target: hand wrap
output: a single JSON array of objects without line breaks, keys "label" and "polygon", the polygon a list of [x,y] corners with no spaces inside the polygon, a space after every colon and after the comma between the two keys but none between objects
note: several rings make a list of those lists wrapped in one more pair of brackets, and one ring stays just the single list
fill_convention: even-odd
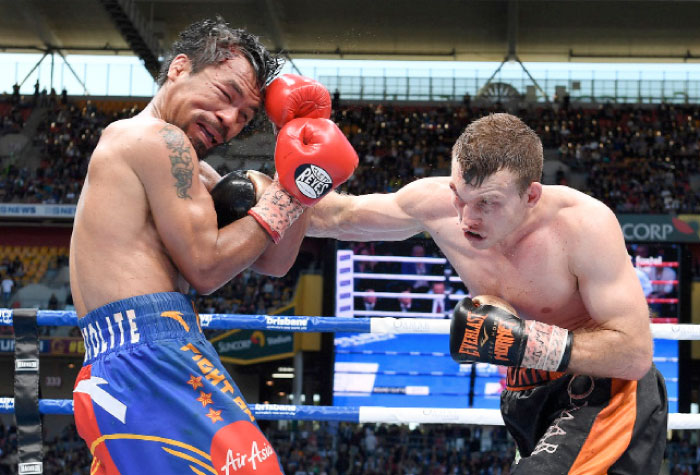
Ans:
[{"label": "hand wrap", "polygon": [[[567,330],[552,325],[530,320],[524,321],[517,316],[510,306],[496,298],[487,295],[473,299],[465,298],[454,309],[450,332],[450,352],[453,359],[458,362],[485,362],[507,366],[523,367],[548,371],[564,371],[568,366],[572,346],[573,334]],[[491,300],[493,304],[478,304],[479,299]]]}]

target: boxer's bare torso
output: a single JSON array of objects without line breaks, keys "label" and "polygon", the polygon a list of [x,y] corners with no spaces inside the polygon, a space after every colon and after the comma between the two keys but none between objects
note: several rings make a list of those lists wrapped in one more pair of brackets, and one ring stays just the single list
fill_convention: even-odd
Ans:
[{"label": "boxer's bare torso", "polygon": [[[449,177],[422,179],[408,186],[403,207],[420,226],[410,230],[408,234],[427,231],[445,255],[472,295],[497,295],[513,305],[521,316],[572,329],[583,327],[592,324],[577,289],[577,279],[569,270],[565,239],[562,230],[566,225],[567,215],[575,214],[574,206],[585,206],[590,198],[566,188],[546,187],[542,203],[544,219],[504,254],[502,248],[475,249],[459,227],[457,213],[452,205],[452,192],[449,186]],[[311,229],[311,234],[329,234]],[[352,224],[345,223],[339,226],[349,229]],[[387,234],[377,239],[392,239]],[[329,200],[338,199],[337,195],[330,195]],[[358,228],[367,228],[362,224],[358,224]]]},{"label": "boxer's bare torso", "polygon": [[[594,375],[635,378],[646,372],[643,362],[634,369],[632,361],[644,361],[651,353],[648,312],[642,291],[625,249],[623,237],[613,213],[599,201],[568,187],[541,186],[541,196],[532,207],[517,204],[517,197],[509,206],[488,204],[510,210],[495,218],[472,219],[473,225],[464,225],[469,219],[460,221],[455,203],[461,199],[469,199],[472,208],[480,207],[480,195],[491,185],[487,178],[483,190],[465,189],[464,184],[458,185],[459,196],[451,188],[449,183],[459,181],[448,177],[436,177],[418,180],[405,186],[395,193],[355,196],[331,194],[314,209],[308,235],[360,241],[402,240],[424,231],[428,232],[455,269],[472,295],[494,295],[505,300],[515,308],[520,316],[577,331],[570,369]],[[506,200],[493,185],[491,195],[502,201]],[[464,226],[478,232],[479,236],[468,235]]]},{"label": "boxer's bare torso", "polygon": [[[77,208],[70,251],[71,283],[74,303],[80,316],[93,309],[113,301],[141,294],[183,290],[184,282],[168,254],[155,226],[144,187],[129,160],[139,157],[129,153],[129,144],[138,143],[138,134],[156,134],[167,126],[165,122],[152,118],[138,116],[111,125],[105,129],[90,162],[87,175]],[[190,157],[190,168],[197,159]]]},{"label": "boxer's bare torso", "polygon": [[570,329],[585,327],[592,324],[578,292],[577,277],[570,272],[567,250],[567,229],[576,212],[575,207],[585,207],[587,200],[569,189],[547,187],[542,199],[542,220],[505,251],[500,247],[485,249],[475,249],[465,237],[457,221],[457,214],[451,206],[437,207],[443,213],[437,214],[435,203],[450,202],[452,193],[448,185],[448,179],[436,179],[435,186],[430,185],[430,193],[434,198],[433,204],[420,211],[425,228],[453,266],[472,295],[496,295],[511,303],[522,317],[541,321]]}]

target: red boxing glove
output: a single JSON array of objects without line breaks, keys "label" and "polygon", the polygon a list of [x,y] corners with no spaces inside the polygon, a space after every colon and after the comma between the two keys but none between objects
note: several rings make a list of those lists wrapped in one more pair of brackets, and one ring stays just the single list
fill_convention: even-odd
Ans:
[{"label": "red boxing glove", "polygon": [[332,121],[325,119],[295,119],[283,127],[278,135],[275,159],[278,177],[267,189],[256,205],[248,211],[268,233],[276,244],[280,241],[284,233],[302,213],[304,206],[312,206],[326,194],[344,182],[351,176],[358,164],[359,159],[355,151],[340,129]]},{"label": "red boxing glove", "polygon": [[265,105],[267,114],[271,121],[280,129],[290,121],[296,118],[330,118],[331,112],[331,100],[329,92],[321,83],[306,77],[294,74],[285,74],[278,77],[267,86],[266,91]]},{"label": "red boxing glove", "polygon": [[358,155],[343,133],[334,122],[327,119],[294,119],[280,130],[275,151],[275,164],[281,185],[305,206],[312,206],[326,194],[343,183],[351,176],[358,165]]}]

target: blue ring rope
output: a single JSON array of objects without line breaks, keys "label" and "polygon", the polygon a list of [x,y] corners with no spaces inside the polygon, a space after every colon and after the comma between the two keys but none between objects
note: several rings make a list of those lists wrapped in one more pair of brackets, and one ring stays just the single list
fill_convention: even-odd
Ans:
[{"label": "blue ring rope", "polygon": [[[200,314],[201,323],[203,328],[214,329],[233,329],[266,330],[297,332],[347,332],[366,333],[370,332],[371,318],[352,318],[332,317],[298,316],[245,315],[237,314]],[[40,326],[77,326],[77,317],[75,311],[39,310],[37,316],[37,321]],[[0,309],[0,326],[12,326],[12,309]]]},{"label": "blue ring rope", "polygon": [[[256,418],[263,420],[327,420],[353,422],[359,422],[359,407],[308,406],[266,404],[252,404],[250,406]],[[62,415],[74,415],[73,400],[51,399],[40,399],[39,404],[39,410],[41,414]],[[14,398],[0,398],[0,414],[14,414]]]}]

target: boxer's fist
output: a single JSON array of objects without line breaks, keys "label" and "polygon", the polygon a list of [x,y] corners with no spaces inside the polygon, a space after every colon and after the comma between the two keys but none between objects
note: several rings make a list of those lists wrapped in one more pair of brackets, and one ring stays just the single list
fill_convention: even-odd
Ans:
[{"label": "boxer's fist", "polygon": [[320,83],[312,79],[294,74],[284,74],[272,81],[266,88],[265,108],[268,116],[279,130],[290,121],[296,118],[330,118],[331,112],[331,99],[328,90]]},{"label": "boxer's fist", "polygon": [[325,119],[295,119],[283,127],[279,132],[275,154],[275,164],[281,185],[305,206],[312,206],[326,194],[343,183],[351,176],[358,165],[359,160],[356,152],[341,130],[332,121]]},{"label": "boxer's fist", "polygon": [[217,217],[217,225],[221,228],[247,215],[248,210],[255,205],[272,180],[262,173],[250,170],[246,172],[238,170],[226,175],[215,185],[211,192]]},{"label": "boxer's fist", "polygon": [[282,128],[278,136],[275,154],[275,161],[278,177],[268,188],[256,205],[248,211],[268,233],[276,244],[280,241],[284,233],[302,213],[304,206],[311,206],[327,193],[347,180],[358,165],[358,155],[340,129],[332,121],[325,119],[294,119]]},{"label": "boxer's fist", "polygon": [[497,297],[489,296],[480,296],[473,299],[463,298],[454,309],[450,332],[450,352],[453,359],[458,362],[469,362],[474,361],[552,371],[565,371],[570,358],[573,334],[565,329],[531,320],[524,321],[518,317],[511,306]]}]

